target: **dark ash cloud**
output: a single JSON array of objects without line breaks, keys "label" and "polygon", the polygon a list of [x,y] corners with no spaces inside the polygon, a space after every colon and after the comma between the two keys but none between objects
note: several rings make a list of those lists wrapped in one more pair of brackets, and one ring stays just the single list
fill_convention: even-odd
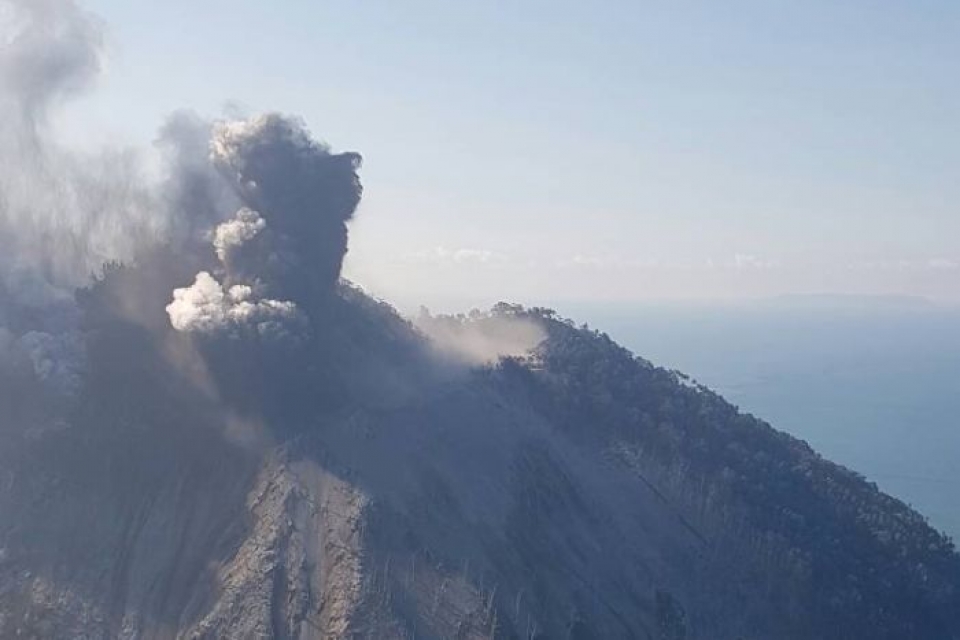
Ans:
[{"label": "dark ash cloud", "polygon": [[213,128],[210,150],[213,163],[244,205],[234,215],[213,228],[210,240],[219,263],[214,272],[201,271],[189,287],[176,289],[167,310],[172,326],[180,332],[242,334],[245,328],[258,337],[294,332],[334,292],[347,248],[347,222],[354,214],[362,192],[357,172],[361,157],[354,153],[333,154],[327,146],[312,139],[301,121],[277,114],[268,114],[251,119],[219,123]]},{"label": "dark ash cloud", "polygon": [[263,216],[273,251],[259,276],[271,295],[292,299],[302,303],[331,290],[338,281],[347,246],[347,221],[351,219],[359,203],[362,191],[357,171],[361,162],[360,154],[353,153],[332,153],[328,146],[312,139],[301,120],[276,114],[267,114],[249,120],[223,123],[214,128],[212,146],[213,162],[236,189],[245,206]]}]

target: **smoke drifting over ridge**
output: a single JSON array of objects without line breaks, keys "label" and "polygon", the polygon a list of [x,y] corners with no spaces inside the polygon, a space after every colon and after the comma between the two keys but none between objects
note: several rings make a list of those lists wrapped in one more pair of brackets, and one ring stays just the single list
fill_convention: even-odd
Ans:
[{"label": "smoke drifting over ridge", "polygon": [[467,316],[433,316],[424,307],[414,322],[418,330],[428,337],[433,348],[442,355],[454,362],[469,366],[481,366],[494,364],[502,357],[522,357],[533,351],[547,336],[543,326],[531,318],[518,313],[518,309],[501,303],[490,314],[474,310]]}]

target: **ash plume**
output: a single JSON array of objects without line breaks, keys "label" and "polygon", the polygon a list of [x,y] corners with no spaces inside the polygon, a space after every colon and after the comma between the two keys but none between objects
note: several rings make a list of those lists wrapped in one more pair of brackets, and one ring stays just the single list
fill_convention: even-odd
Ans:
[{"label": "ash plume", "polygon": [[190,287],[176,289],[167,310],[172,326],[179,331],[209,334],[221,332],[238,335],[246,328],[259,337],[293,332],[334,290],[347,249],[347,221],[354,215],[362,190],[356,173],[361,157],[354,153],[333,154],[327,146],[313,140],[301,121],[273,113],[246,120],[220,123],[213,128],[210,150],[212,161],[243,204],[233,217],[216,226],[210,239],[219,263],[216,275],[201,270]]},{"label": "ash plume", "polygon": [[162,207],[170,229],[169,242],[185,251],[197,252],[206,247],[208,232],[242,206],[235,191],[216,169],[211,159],[210,146],[215,123],[188,110],[181,110],[172,114],[161,127],[156,143],[157,150],[161,153],[165,174],[158,189]]},{"label": "ash plume", "polygon": [[[156,143],[166,171],[160,180],[148,180],[137,151],[113,148],[82,152],[66,147],[56,137],[51,118],[71,98],[91,88],[103,70],[104,36],[100,22],[71,0],[0,0],[0,246],[0,324],[4,365],[30,369],[37,380],[71,393],[78,388],[85,368],[84,336],[90,313],[77,307],[74,292],[95,282],[103,272],[110,283],[100,287],[97,313],[118,314],[154,332],[172,329],[191,334],[272,337],[306,334],[307,316],[335,291],[347,242],[346,224],[360,201],[359,154],[333,154],[327,146],[313,140],[300,120],[273,114],[241,121],[213,123],[188,112],[175,113],[162,128]],[[135,275],[104,271],[106,265],[145,266]],[[155,309],[166,321],[158,324]]]},{"label": "ash plume", "polygon": [[262,216],[266,224],[270,254],[258,257],[266,262],[257,266],[261,280],[273,295],[305,302],[332,290],[338,280],[347,247],[347,221],[351,219],[359,203],[362,190],[357,173],[362,158],[357,153],[332,153],[329,147],[312,139],[301,121],[277,114],[269,114],[246,120],[219,124],[213,131],[212,152],[214,163],[233,186],[246,207]]},{"label": "ash plume", "polygon": [[[278,386],[296,366],[327,385],[332,375],[314,362],[336,357],[343,365],[341,373],[359,388],[376,378],[357,363],[365,357],[349,336],[365,335],[357,344],[373,341],[376,314],[387,324],[403,321],[345,293],[339,278],[349,239],[347,226],[361,201],[360,154],[335,152],[314,138],[300,119],[275,113],[231,121],[210,121],[187,111],[175,112],[160,129],[155,150],[163,161],[160,179],[148,179],[140,151],[112,148],[78,152],[57,140],[51,119],[71,98],[93,87],[102,70],[105,38],[99,21],[71,0],[0,0],[0,247],[0,365],[29,372],[36,380],[70,395],[80,389],[90,364],[84,355],[92,332],[108,339],[119,323],[129,323],[158,344],[175,339],[196,349],[235,397],[252,396],[248,388]],[[479,363],[516,348],[470,338],[463,362]],[[393,348],[409,361],[417,340],[395,337]],[[240,373],[275,367],[259,374],[263,384],[244,379]],[[300,374],[303,397],[315,393]],[[249,350],[245,338],[260,345]]]}]

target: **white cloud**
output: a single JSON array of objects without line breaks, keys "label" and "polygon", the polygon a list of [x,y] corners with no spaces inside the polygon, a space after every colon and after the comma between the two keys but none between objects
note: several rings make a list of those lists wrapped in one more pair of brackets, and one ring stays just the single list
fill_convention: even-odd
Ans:
[{"label": "white cloud", "polygon": [[197,274],[195,281],[190,287],[174,289],[173,300],[166,308],[172,325],[176,330],[184,332],[213,333],[223,330],[237,330],[244,326],[253,328],[261,335],[284,333],[284,325],[299,318],[299,310],[293,302],[268,299],[255,299],[252,288],[245,285],[236,285],[226,289],[208,272],[203,271]]},{"label": "white cloud", "polygon": [[951,271],[960,269],[960,261],[946,258],[939,257],[922,260],[910,259],[892,259],[854,262],[848,266],[853,270],[874,271]]},{"label": "white cloud", "polygon": [[606,259],[594,256],[587,256],[579,254],[575,254],[571,261],[575,265],[593,267],[601,267],[609,264],[609,259]]},{"label": "white cloud", "polygon": [[654,259],[648,259],[626,258],[616,255],[609,255],[601,256],[578,253],[568,260],[558,262],[556,266],[563,267],[570,267],[568,266],[597,269],[632,269],[657,268],[662,266],[658,260]]},{"label": "white cloud", "polygon": [[247,208],[241,208],[237,213],[235,218],[224,222],[217,226],[214,232],[213,243],[217,255],[220,260],[226,262],[229,254],[232,250],[240,247],[247,242],[251,240],[266,227],[266,222],[257,212]]},{"label": "white cloud", "polygon": [[766,260],[755,255],[740,253],[734,254],[734,265],[739,270],[755,270],[776,268],[780,265],[775,261]]},{"label": "white cloud", "polygon": [[492,265],[508,263],[509,259],[503,254],[488,249],[466,248],[448,249],[442,246],[430,250],[407,253],[402,257],[405,262],[428,264],[455,264],[460,265],[469,264]]},{"label": "white cloud", "polygon": [[934,270],[951,270],[949,271],[960,269],[960,261],[943,258],[934,258],[927,261],[927,268]]}]

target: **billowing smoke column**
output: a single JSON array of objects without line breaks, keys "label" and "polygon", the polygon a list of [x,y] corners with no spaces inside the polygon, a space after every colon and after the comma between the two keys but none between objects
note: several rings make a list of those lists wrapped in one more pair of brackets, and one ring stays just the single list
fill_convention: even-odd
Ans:
[{"label": "billowing smoke column", "polygon": [[158,184],[145,179],[138,154],[122,148],[79,153],[63,146],[54,137],[49,117],[69,98],[91,87],[101,72],[104,40],[99,21],[71,0],[0,0],[0,371],[27,371],[53,388],[69,392],[78,389],[84,368],[84,337],[73,291],[86,285],[108,264],[150,262],[142,278],[113,279],[113,295],[157,329],[149,315],[189,273],[197,274],[192,285],[176,291],[168,308],[170,324],[177,331],[207,334],[275,336],[304,334],[311,312],[336,285],[346,248],[346,224],[359,203],[358,154],[336,154],[311,139],[301,122],[274,114],[216,126],[188,113],[176,113],[162,128],[158,142],[168,172]]},{"label": "billowing smoke column", "polygon": [[223,124],[214,129],[212,145],[213,162],[237,189],[245,205],[261,216],[266,227],[262,246],[242,257],[254,269],[270,294],[304,303],[331,290],[338,280],[347,245],[347,222],[356,210],[362,191],[357,174],[361,156],[354,153],[333,154],[326,146],[312,140],[300,121],[275,114],[269,114],[246,121]]},{"label": "billowing smoke column", "polygon": [[311,139],[302,122],[276,114],[268,114],[248,120],[218,124],[213,131],[210,153],[215,166],[234,188],[243,205],[232,218],[218,225],[212,233],[212,244],[220,264],[215,274],[200,271],[191,287],[175,290],[167,311],[174,329],[187,332],[240,335],[249,332],[263,337],[294,333],[305,325],[305,317],[335,289],[347,249],[347,223],[357,208],[362,191],[357,174],[361,156],[354,153],[333,154],[326,146]]},{"label": "billowing smoke column", "polygon": [[[166,173],[159,182],[145,179],[138,154],[125,150],[71,151],[56,141],[49,116],[70,96],[90,87],[101,70],[103,36],[98,21],[70,0],[0,0],[0,379],[9,372],[33,378],[69,396],[82,385],[84,370],[96,371],[94,345],[120,323],[129,322],[158,343],[177,348],[197,346],[216,380],[240,398],[259,383],[249,372],[261,369],[265,388],[293,386],[284,371],[306,386],[305,370],[318,370],[325,356],[347,362],[346,331],[372,331],[361,312],[336,295],[347,244],[347,224],[357,209],[362,191],[357,172],[362,158],[356,153],[336,153],[311,137],[301,120],[275,114],[215,124],[185,112],[174,114],[161,130],[158,142]],[[234,338],[263,340],[262,349],[235,342]],[[170,341],[170,331],[201,340]],[[82,291],[80,307],[75,300],[75,290],[89,286],[93,277],[97,284]],[[312,395],[321,384],[312,384],[302,395]],[[106,269],[105,264],[124,264],[124,269]]]}]

